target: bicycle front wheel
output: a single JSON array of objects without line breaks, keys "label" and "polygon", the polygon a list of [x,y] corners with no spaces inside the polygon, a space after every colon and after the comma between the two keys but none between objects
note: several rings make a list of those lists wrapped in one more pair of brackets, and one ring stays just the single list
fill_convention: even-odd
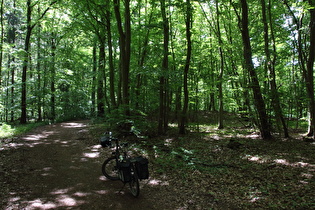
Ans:
[{"label": "bicycle front wheel", "polygon": [[130,190],[132,194],[134,197],[138,197],[140,193],[139,180],[136,172],[133,166],[132,171],[132,175],[130,183],[129,181],[130,189]]},{"label": "bicycle front wheel", "polygon": [[111,157],[107,159],[106,159],[103,164],[102,167],[102,172],[105,177],[111,180],[119,180],[118,170],[117,165],[116,157]]}]

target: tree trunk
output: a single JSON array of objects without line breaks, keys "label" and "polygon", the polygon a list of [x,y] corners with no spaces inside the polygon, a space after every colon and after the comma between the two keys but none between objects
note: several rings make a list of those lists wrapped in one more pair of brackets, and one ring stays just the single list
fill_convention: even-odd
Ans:
[{"label": "tree trunk", "polygon": [[2,86],[2,67],[3,55],[3,51],[4,35],[4,24],[3,20],[4,6],[4,0],[1,0],[0,11],[0,16],[1,14],[0,18],[1,30],[0,34],[1,32],[0,39],[0,90]]},{"label": "tree trunk", "polygon": [[111,29],[111,14],[109,9],[108,8],[106,12],[107,20],[107,25],[106,23],[107,28],[107,32],[108,50],[109,68],[109,72],[110,94],[110,98],[112,107],[116,107],[117,106],[115,96],[115,72],[113,58],[113,51]]},{"label": "tree trunk", "polygon": [[168,98],[167,100],[167,95],[166,82],[167,78],[165,76],[167,75],[168,67],[169,41],[169,23],[168,19],[166,15],[165,6],[165,2],[166,1],[162,0],[160,2],[161,6],[161,10],[163,22],[163,33],[164,37],[163,46],[163,53],[162,70],[160,78],[160,86],[159,93],[160,97],[159,108],[158,132],[159,134],[163,134],[166,132],[167,126],[167,115],[166,117],[167,109],[166,105]]},{"label": "tree trunk", "polygon": [[[42,100],[41,83],[41,26],[39,25],[37,33],[37,109],[38,115],[37,120],[38,122],[42,121]],[[40,14],[40,7],[38,7],[38,14]]]},{"label": "tree trunk", "polygon": [[268,118],[265,107],[265,103],[263,99],[258,79],[252,60],[252,51],[251,47],[250,40],[248,25],[248,8],[247,1],[245,0],[239,0],[241,1],[242,11],[242,17],[241,21],[242,31],[242,38],[244,46],[244,53],[245,67],[248,71],[250,75],[251,81],[251,87],[253,92],[255,105],[256,109],[258,113],[259,122],[259,126],[261,134],[262,139],[268,139],[272,138],[272,136],[270,130],[270,126],[268,120]]},{"label": "tree trunk", "polygon": [[98,110],[97,108],[98,117],[104,117],[105,111],[105,87],[104,83],[105,77],[105,51],[104,40],[100,40],[99,53],[98,73],[98,77],[97,96],[97,104]]},{"label": "tree trunk", "polygon": [[219,114],[218,125],[218,129],[222,129],[224,128],[223,121],[223,110],[224,112],[223,105],[223,90],[222,85],[223,81],[224,61],[223,51],[222,47],[223,43],[221,36],[220,21],[219,23],[220,17],[220,13],[219,8],[218,1],[216,1],[216,18],[217,24],[216,22],[217,28],[218,39],[219,45],[220,63],[220,67],[218,81],[219,99]]},{"label": "tree trunk", "polygon": [[[269,47],[269,29],[267,20],[266,5],[265,0],[261,0],[262,10],[262,19],[264,26],[264,36],[265,48],[264,48],[266,56],[265,67],[268,73],[271,92],[272,106],[274,110],[277,123],[277,127],[281,127],[282,125],[283,133],[285,138],[289,137],[288,130],[282,112],[282,108],[281,108],[279,95],[277,90],[276,79],[275,67],[276,63],[276,54],[275,39],[273,39],[273,59],[271,59],[271,55]],[[270,24],[272,24],[271,17],[271,10],[270,12],[271,7],[270,2],[268,8],[269,8]],[[272,27],[269,28],[273,38],[273,31]],[[279,131],[280,133],[280,128]]]},{"label": "tree trunk", "polygon": [[56,34],[52,33],[51,44],[51,58],[50,71],[51,87],[50,85],[51,91],[51,99],[50,103],[51,111],[51,116],[50,116],[52,121],[55,121],[56,119],[56,115],[55,98],[55,94],[56,90],[55,83],[56,72],[55,65],[55,61],[56,43],[55,35]]},{"label": "tree trunk", "polygon": [[91,96],[92,105],[91,112],[94,117],[96,114],[96,89],[97,83],[96,85],[97,77],[97,44],[96,38],[94,41],[92,55],[93,64],[92,69],[93,75],[92,79]]},{"label": "tree trunk", "polygon": [[120,0],[114,0],[114,7],[118,30],[119,34],[120,56],[121,67],[122,89],[122,103],[123,107],[125,110],[126,115],[130,115],[129,98],[129,77],[130,65],[131,43],[131,39],[130,6],[130,0],[125,0],[124,3],[124,15],[125,19],[124,26],[124,30],[123,28],[123,24],[121,19],[120,8]]},{"label": "tree trunk", "polygon": [[[27,84],[26,86],[27,78],[27,70],[29,65],[30,49],[30,42],[32,31],[37,24],[39,22],[34,22],[36,23],[32,24],[32,10],[34,6],[35,5],[31,5],[31,0],[27,0],[27,19],[26,26],[27,24],[26,31],[26,36],[24,44],[24,53],[22,71],[22,79],[21,84],[22,82],[21,95],[21,113],[20,122],[21,124],[25,124],[27,120],[27,103],[26,99],[27,93]],[[50,9],[50,7],[48,7],[40,16],[37,21],[40,21]],[[49,5],[51,6],[57,2],[58,1],[54,1]]]},{"label": "tree trunk", "polygon": [[188,74],[190,66],[191,53],[192,49],[191,36],[192,14],[192,10],[190,0],[186,0],[186,21],[185,19],[186,27],[186,37],[187,45],[186,60],[184,70],[184,78],[183,82],[184,94],[184,99],[182,112],[180,117],[179,128],[179,133],[181,134],[185,134],[186,132],[186,127],[188,119],[187,116],[189,100],[188,81]]},{"label": "tree trunk", "polygon": [[309,134],[311,137],[311,133],[312,134],[314,138],[315,131],[315,127],[314,129],[315,123],[315,110],[314,89],[314,72],[313,67],[314,69],[315,51],[315,11],[314,6],[315,8],[315,4],[314,0],[309,0],[309,4],[313,8],[309,9],[310,15],[310,26],[309,24],[310,32],[310,37],[309,56],[307,62],[307,71],[305,81],[306,79],[306,87],[309,99],[310,122]]},{"label": "tree trunk", "polygon": [[24,46],[24,54],[22,70],[22,77],[21,102],[21,113],[20,122],[21,124],[25,124],[27,122],[26,97],[26,91],[27,85],[26,87],[27,77],[27,70],[29,62],[29,53],[30,43],[31,33],[34,26],[31,25],[32,8],[31,4],[31,0],[27,0],[27,28],[25,41]]}]

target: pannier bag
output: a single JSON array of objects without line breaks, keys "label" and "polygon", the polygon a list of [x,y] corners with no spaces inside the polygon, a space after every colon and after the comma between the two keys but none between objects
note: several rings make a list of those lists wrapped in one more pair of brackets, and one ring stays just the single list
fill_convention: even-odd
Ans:
[{"label": "pannier bag", "polygon": [[120,162],[118,162],[118,170],[119,168],[118,173],[120,178],[124,183],[132,181],[131,180],[131,164],[129,160],[124,160]]},{"label": "pannier bag", "polygon": [[109,136],[102,136],[100,140],[100,143],[102,147],[110,147],[111,145],[111,140]]},{"label": "pannier bag", "polygon": [[148,162],[149,162],[148,159],[141,156],[140,156],[136,158],[136,162],[135,163],[138,176],[139,179],[141,180],[148,179],[149,177]]}]

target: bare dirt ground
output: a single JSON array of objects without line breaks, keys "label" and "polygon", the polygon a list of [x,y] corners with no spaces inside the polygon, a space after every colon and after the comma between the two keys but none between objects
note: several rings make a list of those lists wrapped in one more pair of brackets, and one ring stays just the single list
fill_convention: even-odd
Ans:
[{"label": "bare dirt ground", "polygon": [[122,190],[123,184],[119,181],[111,181],[106,179],[101,172],[101,166],[102,162],[109,154],[95,142],[95,145],[85,142],[90,142],[90,138],[88,128],[88,121],[78,121],[74,122],[68,122],[44,126],[38,128],[30,133],[12,140],[7,140],[0,151],[0,209],[130,209],[178,209],[185,208],[177,201],[182,201],[185,199],[173,193],[168,182],[156,178],[152,172],[149,180],[141,181],[141,190],[139,198],[134,198],[129,191],[127,184]]}]

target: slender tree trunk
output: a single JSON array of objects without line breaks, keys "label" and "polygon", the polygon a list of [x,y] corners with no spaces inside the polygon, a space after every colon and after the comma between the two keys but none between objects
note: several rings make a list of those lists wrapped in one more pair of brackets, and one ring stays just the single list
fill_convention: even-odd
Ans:
[{"label": "slender tree trunk", "polygon": [[166,132],[167,126],[167,118],[166,114],[167,112],[167,108],[166,104],[168,99],[167,100],[167,95],[166,82],[167,78],[166,77],[168,69],[168,64],[169,44],[169,22],[166,13],[165,5],[165,1],[161,0],[160,2],[161,6],[161,11],[163,22],[163,38],[164,36],[163,45],[163,53],[162,70],[160,78],[160,87],[159,91],[160,99],[159,110],[158,133],[163,134]]},{"label": "slender tree trunk", "polygon": [[125,0],[124,3],[124,15],[125,19],[124,24],[124,30],[120,12],[120,0],[114,0],[114,7],[118,30],[119,34],[120,56],[121,67],[122,89],[122,101],[125,111],[126,115],[130,115],[129,98],[129,77],[130,65],[131,43],[131,28],[130,17],[131,19],[130,12],[130,0]]},{"label": "slender tree trunk", "polygon": [[4,23],[3,19],[4,7],[4,0],[1,0],[0,7],[0,16],[1,14],[0,19],[1,28],[0,41],[0,90],[2,86],[2,69],[3,55],[3,51],[4,35]]},{"label": "slender tree trunk", "polygon": [[112,41],[111,22],[111,14],[109,9],[108,8],[106,12],[107,20],[106,18],[107,24],[106,23],[107,28],[107,32],[108,50],[109,68],[109,72],[110,94],[110,98],[112,107],[116,107],[117,106],[116,102],[115,93],[115,72],[113,58],[113,48]]},{"label": "slender tree trunk", "polygon": [[313,8],[309,9],[310,15],[310,26],[309,24],[310,32],[310,37],[309,56],[307,61],[307,65],[306,82],[306,86],[309,99],[310,123],[309,133],[310,137],[312,133],[313,137],[314,137],[315,130],[314,125],[315,127],[315,109],[314,88],[314,70],[315,50],[315,11],[314,6],[315,8],[315,4],[314,0],[308,0],[309,4]]},{"label": "slender tree trunk", "polygon": [[96,91],[97,71],[97,42],[95,39],[93,46],[92,56],[93,62],[92,72],[93,72],[92,82],[92,86],[91,97],[92,105],[91,112],[94,117],[96,113]]},{"label": "slender tree trunk", "polygon": [[218,125],[218,129],[222,129],[224,128],[223,121],[223,110],[224,112],[223,103],[223,90],[222,85],[223,81],[224,61],[223,51],[222,47],[223,43],[221,35],[220,21],[220,13],[219,8],[218,1],[216,1],[216,18],[217,32],[219,41],[219,45],[220,63],[220,67],[218,81],[219,99],[219,114]]},{"label": "slender tree trunk", "polygon": [[105,74],[105,50],[104,41],[101,40],[100,42],[99,51],[99,55],[98,74],[98,80],[97,93],[98,115],[99,117],[103,117],[105,113],[105,92],[104,94],[105,88],[104,82]]},{"label": "slender tree trunk", "polygon": [[180,118],[179,129],[179,133],[181,134],[185,134],[186,132],[186,126],[188,122],[188,118],[187,116],[189,99],[188,82],[188,74],[190,66],[191,53],[192,49],[191,36],[192,14],[192,10],[190,0],[186,0],[186,21],[185,19],[186,25],[186,37],[187,45],[186,60],[184,70],[184,78],[183,82],[184,94],[184,99],[182,112]]},{"label": "slender tree trunk", "polygon": [[268,118],[265,107],[265,103],[263,99],[258,79],[252,60],[252,51],[251,47],[250,40],[248,25],[248,8],[247,1],[245,0],[240,0],[242,8],[242,17],[241,21],[242,29],[242,36],[244,47],[244,54],[245,66],[248,71],[250,75],[251,81],[251,87],[253,92],[255,105],[258,113],[259,121],[259,125],[262,139],[268,139],[272,138],[272,136],[270,130],[270,126],[268,120]]},{"label": "slender tree trunk", "polygon": [[[277,126],[277,127],[281,127],[281,125],[283,129],[283,133],[285,138],[289,137],[288,130],[282,112],[282,108],[281,108],[279,95],[277,90],[276,79],[275,67],[276,61],[276,54],[275,39],[273,39],[273,59],[271,59],[271,55],[269,47],[269,30],[267,18],[266,5],[265,0],[261,0],[262,10],[262,18],[264,26],[264,30],[265,52],[266,56],[265,67],[268,72],[271,91],[271,93],[272,105],[276,116]],[[271,10],[270,12],[271,6],[269,1],[269,4],[268,9],[269,7],[270,24],[272,24],[271,19]],[[273,37],[273,32],[272,27],[270,27],[270,31]]]},{"label": "slender tree trunk", "polygon": [[[39,25],[37,33],[37,107],[38,115],[37,120],[38,122],[42,121],[42,100],[41,83],[41,26]],[[38,7],[38,14],[40,14],[40,7]]]},{"label": "slender tree trunk", "polygon": [[[45,10],[34,24],[32,24],[32,10],[34,6],[35,5],[31,5],[32,0],[27,0],[27,19],[26,26],[27,24],[26,31],[26,36],[24,44],[24,53],[22,71],[22,77],[21,84],[22,82],[21,95],[21,113],[20,122],[21,124],[25,124],[27,120],[27,103],[26,99],[27,93],[27,84],[26,86],[27,78],[27,70],[29,65],[30,51],[30,43],[32,31],[39,21],[43,18],[50,8],[49,6],[46,10]],[[57,2],[58,1],[54,1],[49,5],[51,6]]]},{"label": "slender tree trunk", "polygon": [[55,64],[56,46],[56,42],[55,35],[56,34],[52,33],[51,44],[51,59],[50,70],[51,78],[50,76],[51,81],[50,85],[51,95],[50,108],[51,106],[51,120],[54,121],[56,120],[56,115],[55,98],[55,94],[56,90],[55,83],[56,73]]},{"label": "slender tree trunk", "polygon": [[27,78],[27,71],[29,63],[30,41],[32,30],[34,26],[31,25],[32,8],[31,4],[31,0],[27,0],[27,27],[26,36],[25,40],[24,47],[25,54],[23,60],[22,73],[22,77],[21,102],[21,113],[20,122],[21,124],[25,124],[27,120],[27,110],[26,94],[27,84],[26,86]]}]

